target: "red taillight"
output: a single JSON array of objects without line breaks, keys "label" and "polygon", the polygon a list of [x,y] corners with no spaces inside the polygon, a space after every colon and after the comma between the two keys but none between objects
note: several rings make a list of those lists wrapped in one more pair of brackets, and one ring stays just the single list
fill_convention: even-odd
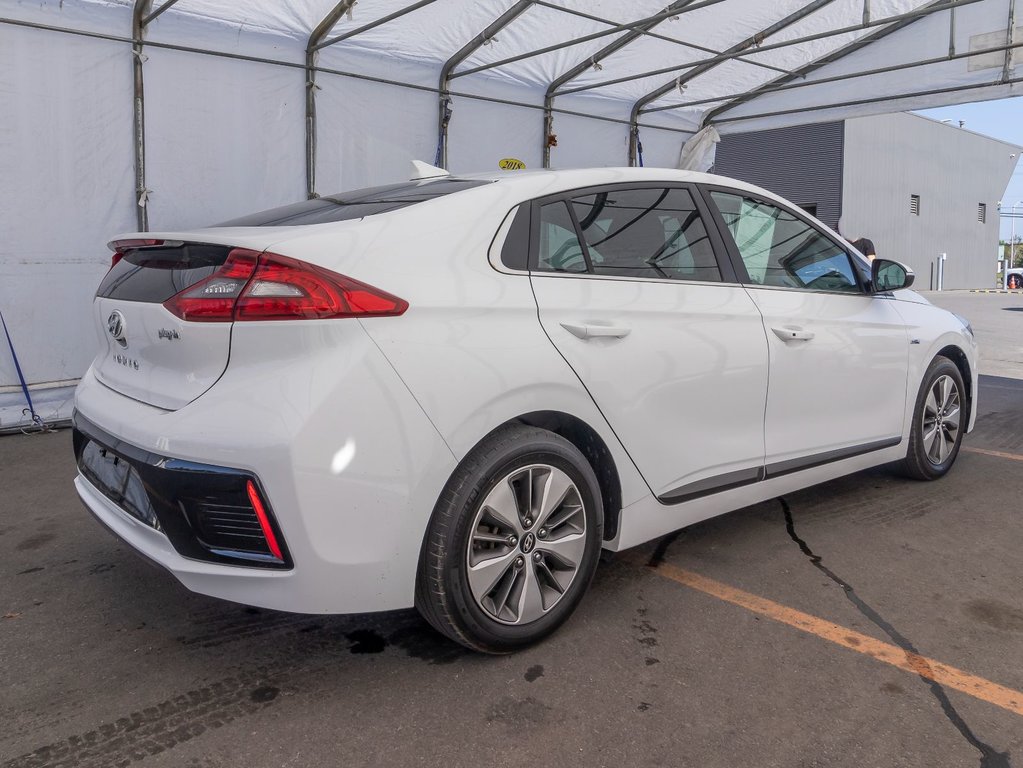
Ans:
[{"label": "red taillight", "polygon": [[323,268],[283,256],[234,248],[223,266],[212,276],[169,299],[164,306],[175,315],[189,321],[230,321],[320,319],[401,315],[407,308],[407,302],[373,287]]},{"label": "red taillight", "polygon": [[257,489],[252,481],[248,480],[246,483],[247,494],[250,502],[259,522],[263,534],[269,549],[274,556],[279,560],[284,561],[282,553],[271,526],[263,504]]},{"label": "red taillight", "polygon": [[171,312],[186,321],[229,322],[233,320],[236,302],[255,271],[259,256],[259,252],[243,249],[232,249],[225,262],[214,274],[179,293],[167,300],[163,305]]}]

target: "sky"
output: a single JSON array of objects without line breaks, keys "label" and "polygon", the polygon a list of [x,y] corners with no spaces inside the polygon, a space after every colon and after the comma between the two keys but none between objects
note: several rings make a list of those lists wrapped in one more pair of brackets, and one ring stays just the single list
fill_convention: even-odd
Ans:
[{"label": "sky", "polygon": [[[1016,97],[994,101],[970,103],[919,111],[919,114],[938,120],[949,119],[957,123],[960,119],[965,121],[965,129],[1023,146],[1023,98]],[[1014,173],[1002,198],[1004,211],[1008,211],[1012,203],[1023,201],[1023,163],[1018,158]],[[1009,218],[1003,218],[1001,225],[1001,238],[1009,240],[1011,225]],[[1016,219],[1016,232],[1018,237],[1023,231],[1023,219]],[[1023,205],[1016,207],[1016,213],[1023,213]]]}]

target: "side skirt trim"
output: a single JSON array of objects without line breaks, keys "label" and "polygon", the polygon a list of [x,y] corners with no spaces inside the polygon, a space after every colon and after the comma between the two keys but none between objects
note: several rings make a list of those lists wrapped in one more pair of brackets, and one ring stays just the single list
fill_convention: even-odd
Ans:
[{"label": "side skirt trim", "polygon": [[711,477],[670,490],[657,498],[659,502],[666,505],[678,504],[765,480],[892,447],[902,442],[902,437],[892,437],[881,440],[783,461],[760,467],[734,471]]}]

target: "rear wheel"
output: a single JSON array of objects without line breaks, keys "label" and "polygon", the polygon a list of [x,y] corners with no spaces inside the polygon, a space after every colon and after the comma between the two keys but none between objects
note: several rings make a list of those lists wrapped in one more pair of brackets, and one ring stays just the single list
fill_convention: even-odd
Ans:
[{"label": "rear wheel", "polygon": [[601,548],[603,513],[598,481],[586,458],[570,442],[546,430],[516,424],[500,429],[473,450],[454,473],[437,504],[424,544],[416,593],[416,607],[436,629],[471,649],[491,653],[507,653],[541,640],[559,627],[579,604],[593,576]]},{"label": "rear wheel", "polygon": [[963,380],[958,367],[949,359],[939,355],[930,365],[924,378],[915,406],[907,456],[902,462],[902,469],[908,476],[922,480],[938,479],[947,473],[956,460],[967,424],[967,405]]}]

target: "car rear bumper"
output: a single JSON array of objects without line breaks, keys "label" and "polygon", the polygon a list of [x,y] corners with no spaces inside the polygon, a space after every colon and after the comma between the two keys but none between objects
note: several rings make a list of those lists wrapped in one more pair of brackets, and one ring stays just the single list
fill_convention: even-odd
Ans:
[{"label": "car rear bumper", "polygon": [[228,371],[206,394],[178,411],[166,411],[135,401],[108,388],[88,371],[76,394],[76,413],[114,440],[120,453],[130,449],[183,464],[227,468],[256,482],[278,527],[286,564],[211,562],[125,510],[82,473],[74,482],[81,499],[102,524],[145,557],[168,570],[191,591],[246,604],[301,613],[356,613],[412,607],[419,553],[434,504],[457,462],[407,389],[362,330],[353,323],[346,335],[343,357],[331,348],[317,355],[314,339],[294,345],[299,354],[290,364],[242,365]]}]

